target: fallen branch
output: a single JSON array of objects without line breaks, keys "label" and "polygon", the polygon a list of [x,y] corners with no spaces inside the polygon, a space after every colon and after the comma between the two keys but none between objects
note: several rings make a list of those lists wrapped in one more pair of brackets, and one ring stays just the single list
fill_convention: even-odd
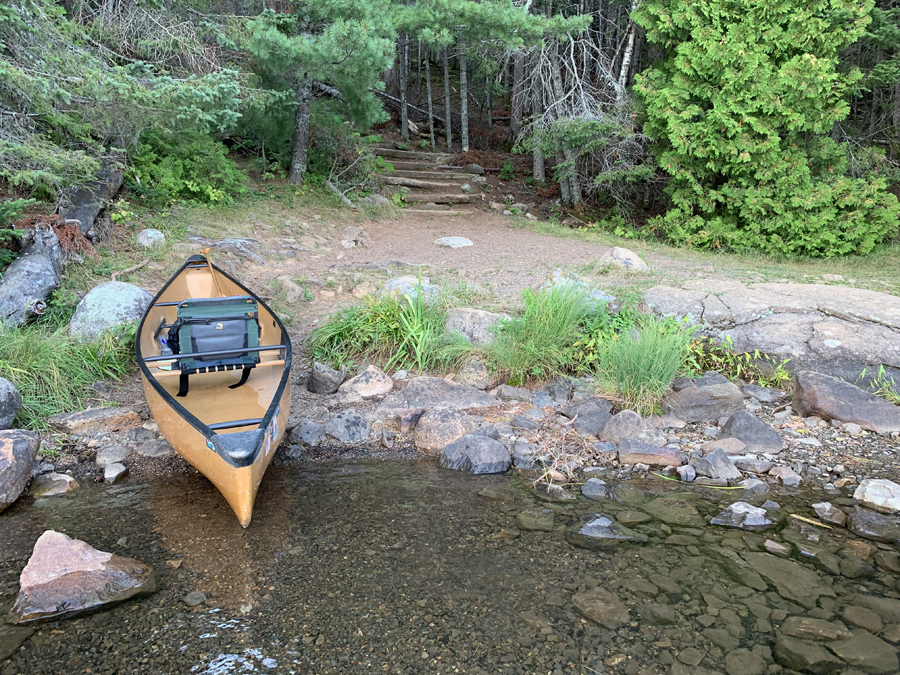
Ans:
[{"label": "fallen branch", "polygon": [[118,276],[123,275],[129,274],[136,271],[149,264],[150,260],[151,259],[147,258],[137,264],[123,270],[117,271],[112,273],[111,278],[112,281],[116,281]]},{"label": "fallen branch", "polygon": [[351,201],[339,190],[334,185],[331,181],[325,181],[325,185],[333,192],[335,193],[344,204],[350,208],[355,210],[357,208],[355,204]]}]

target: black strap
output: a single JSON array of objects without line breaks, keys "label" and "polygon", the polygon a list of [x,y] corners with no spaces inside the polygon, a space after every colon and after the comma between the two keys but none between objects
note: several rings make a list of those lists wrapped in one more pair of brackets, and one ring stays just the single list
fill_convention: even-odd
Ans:
[{"label": "black strap", "polygon": [[241,377],[238,383],[229,386],[230,389],[235,389],[245,384],[249,377],[252,366],[243,368]]},{"label": "black strap", "polygon": [[177,394],[178,397],[184,397],[187,395],[189,386],[188,381],[188,374],[185,372],[181,372],[179,380],[179,390]]}]

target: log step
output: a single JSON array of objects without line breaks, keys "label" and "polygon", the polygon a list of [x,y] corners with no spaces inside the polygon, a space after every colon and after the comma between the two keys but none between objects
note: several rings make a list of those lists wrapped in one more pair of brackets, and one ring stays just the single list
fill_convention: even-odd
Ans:
[{"label": "log step", "polygon": [[437,204],[468,204],[481,203],[484,199],[482,195],[478,194],[431,194],[407,193],[406,199],[409,204],[422,204],[431,202]]},{"label": "log step", "polygon": [[447,164],[453,159],[454,155],[427,152],[405,151],[388,148],[374,147],[374,153],[387,159],[394,158],[402,160],[413,161],[419,160],[429,162],[433,162],[436,164]]},{"label": "log step", "polygon": [[385,184],[394,185],[411,188],[426,189],[451,189],[458,186],[452,183],[431,181],[417,180],[409,178],[393,176],[390,174],[382,174],[380,178],[381,182]]},{"label": "log step", "polygon": [[474,177],[472,174],[460,173],[454,173],[447,171],[416,170],[396,169],[392,172],[386,172],[381,175],[414,179],[427,180],[469,181]]}]

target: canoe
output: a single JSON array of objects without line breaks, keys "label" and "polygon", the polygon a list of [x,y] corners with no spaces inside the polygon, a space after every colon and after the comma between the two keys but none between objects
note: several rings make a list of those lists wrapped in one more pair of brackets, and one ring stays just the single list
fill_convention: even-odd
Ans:
[{"label": "canoe", "polygon": [[264,474],[284,434],[290,410],[290,373],[292,353],[289,336],[273,311],[242,284],[211,263],[204,255],[192,255],[156,295],[139,324],[136,342],[136,355],[149,408],[160,430],[175,451],[211,481],[228,502],[243,527],[249,525],[256,495]]}]

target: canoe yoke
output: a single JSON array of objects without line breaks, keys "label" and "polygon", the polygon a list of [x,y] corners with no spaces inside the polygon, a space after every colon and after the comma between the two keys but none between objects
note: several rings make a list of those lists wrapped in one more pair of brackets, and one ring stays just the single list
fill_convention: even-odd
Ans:
[{"label": "canoe yoke", "polygon": [[161,344],[171,350],[176,359],[180,372],[179,390],[176,396],[185,397],[189,392],[189,375],[242,369],[241,380],[228,388],[238,388],[246,383],[252,370],[260,362],[258,306],[256,300],[249,296],[231,296],[216,298],[190,298],[177,303],[177,319],[168,329],[167,339],[160,339]]}]

